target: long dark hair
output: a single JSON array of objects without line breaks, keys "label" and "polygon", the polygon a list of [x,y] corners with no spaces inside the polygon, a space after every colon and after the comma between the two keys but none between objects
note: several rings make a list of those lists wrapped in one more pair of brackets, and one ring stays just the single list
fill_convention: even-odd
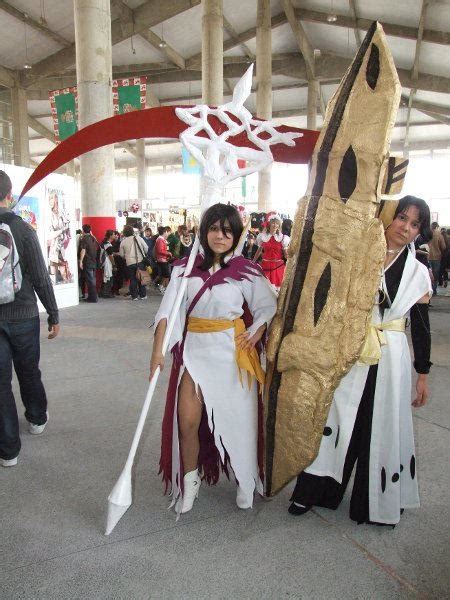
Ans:
[{"label": "long dark hair", "polygon": [[419,212],[420,232],[422,239],[422,243],[426,243],[433,238],[430,226],[430,220],[431,220],[429,207],[424,200],[411,195],[407,195],[400,199],[394,216],[394,220],[400,213],[404,213],[411,205],[417,208]]},{"label": "long dark hair", "polygon": [[223,234],[228,237],[225,232],[225,221],[227,220],[232,231],[233,239],[233,243],[231,249],[220,256],[220,267],[226,267],[224,260],[226,255],[233,251],[237,246],[243,230],[243,226],[241,218],[237,209],[232,206],[218,203],[206,210],[201,220],[199,234],[200,242],[204,252],[204,259],[199,269],[207,271],[214,265],[214,253],[208,245],[207,235],[211,226],[218,221],[220,222],[220,227]]}]

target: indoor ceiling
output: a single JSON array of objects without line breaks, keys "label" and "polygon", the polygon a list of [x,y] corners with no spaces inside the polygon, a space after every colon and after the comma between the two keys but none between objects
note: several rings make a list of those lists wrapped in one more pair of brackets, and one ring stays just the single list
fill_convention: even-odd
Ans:
[{"label": "indoor ceiling", "polygon": [[[292,4],[307,45],[314,52],[316,76],[320,82],[322,109],[333,93],[372,21],[376,19],[383,23],[403,88],[402,99],[393,138],[393,149],[400,152],[406,144],[411,152],[432,149],[450,149],[450,0],[376,0],[271,0],[272,18],[273,88],[273,114],[276,121],[306,128],[307,85],[305,62],[285,10],[287,2]],[[113,76],[146,75],[148,87],[147,102],[149,106],[160,104],[195,103],[201,100],[201,67],[200,62],[202,9],[200,0],[111,0]],[[76,84],[73,0],[0,0],[0,85],[9,87],[18,82],[27,89],[29,121],[30,151],[33,161],[38,163],[54,146],[48,91]],[[256,0],[223,0],[224,22],[224,95],[225,99],[254,57],[256,50]],[[181,159],[178,144],[147,143],[145,151],[150,164],[175,164]],[[116,167],[135,165],[133,143],[116,149]],[[256,108],[256,94],[252,93],[247,105],[253,113]],[[32,69],[24,69],[24,64],[30,64]],[[322,123],[319,110],[318,126]]]}]

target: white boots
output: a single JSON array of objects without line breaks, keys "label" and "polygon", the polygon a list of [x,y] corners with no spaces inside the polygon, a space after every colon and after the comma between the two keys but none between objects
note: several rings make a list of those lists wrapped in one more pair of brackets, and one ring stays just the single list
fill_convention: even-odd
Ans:
[{"label": "white boots", "polygon": [[236,502],[237,506],[242,509],[247,509],[252,508],[253,502],[253,493],[249,496],[239,485],[237,489]]},{"label": "white boots", "polygon": [[181,511],[177,510],[177,512],[185,513],[190,511],[192,508],[195,500],[198,496],[201,483],[201,480],[197,468],[196,470],[186,473],[183,480],[184,486],[184,490],[183,497],[178,501],[182,503],[181,506]]},{"label": "white boots", "polygon": [[[185,474],[183,479],[184,487],[184,492],[182,497],[178,500],[176,508],[176,513],[187,513],[192,509],[195,499],[198,498],[201,480],[198,470],[194,470]],[[239,485],[237,489],[236,502],[237,506],[242,509],[247,509],[252,508],[253,502],[253,489],[251,494],[245,492]]]}]

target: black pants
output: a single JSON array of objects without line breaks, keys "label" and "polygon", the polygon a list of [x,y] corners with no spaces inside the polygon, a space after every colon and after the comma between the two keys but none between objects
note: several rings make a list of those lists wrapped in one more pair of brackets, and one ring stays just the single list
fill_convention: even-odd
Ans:
[{"label": "black pants", "polygon": [[138,265],[136,264],[126,266],[126,275],[130,281],[130,286],[129,286],[131,297],[134,299],[138,297],[145,298],[147,293],[146,287],[142,285],[138,280],[136,276],[137,269]]},{"label": "black pants", "polygon": [[369,471],[370,445],[374,397],[378,365],[370,367],[355,422],[344,465],[342,484],[330,477],[322,477],[303,472],[298,476],[296,486],[292,495],[291,500],[304,505],[320,506],[331,509],[336,509],[342,500],[356,461],[356,468],[350,506],[350,518],[360,523],[369,522]]},{"label": "black pants", "polygon": [[47,401],[44,387],[41,380],[41,373],[39,369],[40,349],[40,325],[39,316],[33,318],[19,321],[0,321],[0,458],[9,460],[18,456],[21,447],[17,409],[12,389],[12,368],[13,364],[19,382],[21,398],[25,408],[25,416],[28,421],[39,426],[47,422]]},{"label": "black pants", "polygon": [[88,296],[87,300],[91,302],[97,302],[98,300],[97,290],[96,283],[96,268],[84,268],[85,275],[88,291]]}]

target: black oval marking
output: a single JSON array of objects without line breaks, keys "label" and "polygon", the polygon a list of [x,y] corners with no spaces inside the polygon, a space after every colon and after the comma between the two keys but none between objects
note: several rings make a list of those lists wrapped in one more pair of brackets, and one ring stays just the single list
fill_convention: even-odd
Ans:
[{"label": "black oval marking", "polygon": [[327,300],[330,287],[331,283],[331,264],[328,262],[318,282],[314,295],[314,325],[316,325],[319,319]]},{"label": "black oval marking", "polygon": [[367,63],[366,74],[366,81],[373,91],[376,87],[379,76],[380,70],[379,50],[377,45],[372,43],[371,48],[370,55]]},{"label": "black oval marking", "polygon": [[383,493],[385,492],[386,486],[386,472],[384,466],[381,470],[381,488]]},{"label": "black oval marking", "polygon": [[402,472],[404,468],[402,464],[400,466],[400,472]]},{"label": "black oval marking", "polygon": [[332,429],[330,427],[326,426],[323,431],[323,435],[326,436],[330,436],[332,433]]},{"label": "black oval marking", "polygon": [[350,144],[344,156],[340,167],[338,181],[338,188],[341,199],[345,204],[352,194],[356,187],[357,179],[357,162],[355,154],[351,145]]},{"label": "black oval marking", "polygon": [[410,461],[410,470],[411,478],[414,479],[415,477],[415,470],[416,472],[415,465],[415,457],[413,454]]},{"label": "black oval marking", "polygon": [[338,444],[340,431],[340,426],[338,426],[338,429],[335,441],[335,447],[336,449]]},{"label": "black oval marking", "polygon": [[399,474],[400,473],[394,473],[392,477],[392,482],[394,483],[398,481],[400,477]]}]

